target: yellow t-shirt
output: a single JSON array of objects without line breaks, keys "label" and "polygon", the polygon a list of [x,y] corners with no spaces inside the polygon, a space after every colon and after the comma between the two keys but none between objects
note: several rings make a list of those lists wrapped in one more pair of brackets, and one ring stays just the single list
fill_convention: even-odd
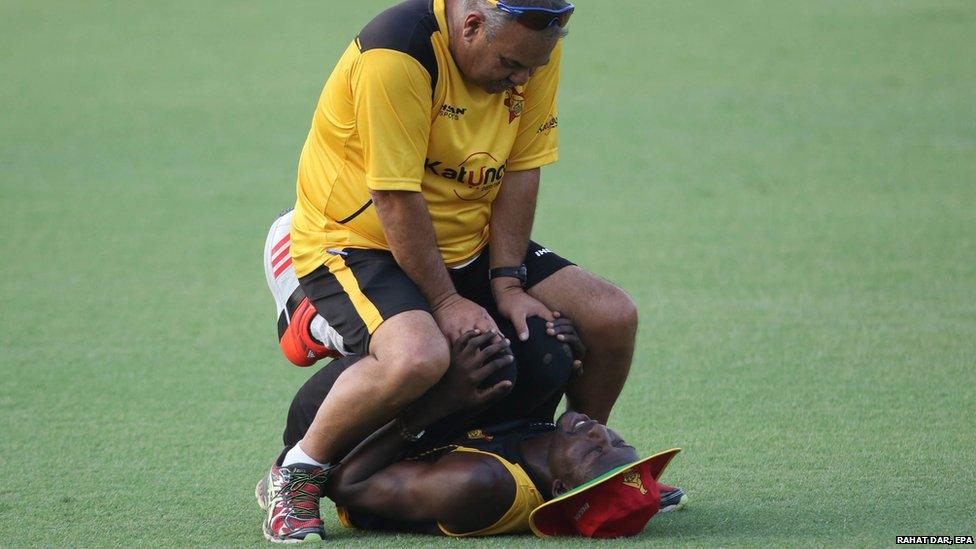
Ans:
[{"label": "yellow t-shirt", "polygon": [[554,49],[549,64],[539,70],[527,84],[500,94],[489,94],[464,80],[449,51],[444,0],[409,0],[391,8],[369,23],[344,53],[324,87],[299,161],[297,199],[291,234],[291,254],[298,277],[306,275],[324,263],[328,248],[390,249],[368,191],[421,191],[428,205],[439,249],[448,266],[458,265],[476,256],[487,243],[491,206],[506,172],[534,169],[558,160],[558,121],[556,98],[559,79],[561,44]]},{"label": "yellow t-shirt", "polygon": [[[504,515],[493,524],[478,531],[459,533],[449,531],[444,525],[437,523],[438,529],[445,535],[455,537],[477,537],[512,534],[527,533],[531,532],[530,523],[530,518],[532,511],[541,506],[545,500],[523,468],[519,465],[512,462],[497,454],[468,447],[458,446],[451,451],[456,452],[463,452],[484,455],[498,460],[510,474],[515,482],[516,488],[515,495],[509,508]],[[349,510],[342,506],[336,505],[337,513],[340,524],[346,528],[356,528]],[[384,519],[371,516],[371,522],[383,524]],[[388,529],[390,524],[386,520]]]}]

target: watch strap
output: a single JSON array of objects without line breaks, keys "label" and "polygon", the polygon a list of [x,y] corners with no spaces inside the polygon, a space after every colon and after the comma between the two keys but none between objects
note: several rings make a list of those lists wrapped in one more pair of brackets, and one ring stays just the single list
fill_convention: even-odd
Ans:
[{"label": "watch strap", "polygon": [[517,267],[499,267],[490,269],[489,274],[489,280],[505,277],[515,278],[519,280],[523,286],[526,284],[527,278],[527,269],[524,264]]}]

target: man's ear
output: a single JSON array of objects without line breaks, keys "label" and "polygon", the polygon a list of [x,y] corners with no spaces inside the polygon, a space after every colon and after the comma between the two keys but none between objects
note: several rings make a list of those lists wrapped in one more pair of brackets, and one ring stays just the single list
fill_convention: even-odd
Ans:
[{"label": "man's ear", "polygon": [[465,18],[462,30],[462,38],[469,42],[476,38],[479,33],[483,31],[484,27],[484,17],[479,13],[473,12],[468,14]]},{"label": "man's ear", "polygon": [[552,491],[553,497],[557,497],[564,493],[568,491],[568,487],[566,485],[562,480],[557,478],[553,482]]}]

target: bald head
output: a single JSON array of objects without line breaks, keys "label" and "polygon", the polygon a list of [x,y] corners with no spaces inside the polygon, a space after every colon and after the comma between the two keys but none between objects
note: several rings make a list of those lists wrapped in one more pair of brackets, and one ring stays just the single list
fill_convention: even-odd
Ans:
[{"label": "bald head", "polygon": [[[462,0],[463,8],[466,12],[479,12],[484,18],[488,37],[493,38],[499,30],[506,25],[515,21],[515,16],[499,9],[490,2],[483,0]],[[569,5],[565,0],[503,0],[505,4],[514,7],[537,7],[555,10],[563,9]],[[554,25],[542,31],[536,31],[540,37],[554,42],[568,34],[568,29]]]}]

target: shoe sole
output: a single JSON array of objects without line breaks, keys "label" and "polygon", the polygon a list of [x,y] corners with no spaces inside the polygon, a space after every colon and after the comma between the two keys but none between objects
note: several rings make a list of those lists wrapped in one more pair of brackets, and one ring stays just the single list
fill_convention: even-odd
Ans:
[{"label": "shoe sole", "polygon": [[[275,277],[276,266],[272,263],[274,259],[272,252],[285,236],[290,234],[291,222],[294,214],[292,209],[279,216],[270,227],[264,248],[263,263],[267,285],[276,302],[276,317],[281,315],[285,311],[287,301],[298,286],[298,281],[295,275],[294,269],[290,264]],[[290,258],[284,261],[290,263]],[[281,262],[276,268],[281,268]],[[286,246],[290,246],[290,241]]]},{"label": "shoe sole", "polygon": [[266,477],[264,477],[260,480],[259,480],[255,488],[255,495],[258,505],[262,511],[267,512],[267,507],[268,507],[266,498],[267,496]]},{"label": "shoe sole", "polygon": [[265,529],[264,525],[262,525],[262,531],[266,540],[273,543],[284,544],[297,544],[316,541],[320,542],[323,541],[323,536],[317,533],[309,533],[303,539],[279,538],[272,535]]},{"label": "shoe sole", "polygon": [[[300,284],[294,268],[289,259],[283,259],[275,266],[273,251],[290,232],[295,210],[291,209],[280,214],[270,227],[264,249],[263,263],[267,285],[276,303],[276,316],[278,327],[278,336],[280,341],[291,322],[294,311],[304,297],[304,293],[299,290]],[[342,335],[332,326],[326,322],[317,329],[316,337],[321,338],[323,345],[338,354],[329,356],[337,357],[351,354],[345,347]],[[281,253],[280,246],[276,253]],[[286,246],[291,247],[289,241]],[[275,270],[279,270],[276,277]]]}]

